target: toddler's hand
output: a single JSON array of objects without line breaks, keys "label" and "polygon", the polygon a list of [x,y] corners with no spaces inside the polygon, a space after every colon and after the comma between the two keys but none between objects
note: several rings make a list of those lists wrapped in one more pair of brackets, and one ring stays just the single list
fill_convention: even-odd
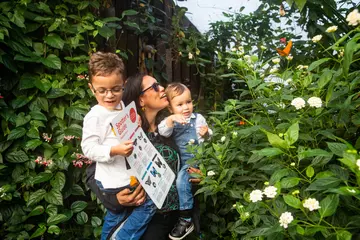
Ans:
[{"label": "toddler's hand", "polygon": [[180,123],[181,124],[186,124],[187,122],[183,115],[181,114],[174,114],[170,116],[171,119],[173,123],[176,122]]},{"label": "toddler's hand", "polygon": [[116,155],[120,155],[125,157],[130,156],[133,150],[133,141],[131,140],[127,140],[115,146],[111,147],[111,150],[110,155],[112,156]]},{"label": "toddler's hand", "polygon": [[199,129],[199,135],[202,137],[206,137],[208,134],[208,126],[204,125],[206,126],[201,126]]}]

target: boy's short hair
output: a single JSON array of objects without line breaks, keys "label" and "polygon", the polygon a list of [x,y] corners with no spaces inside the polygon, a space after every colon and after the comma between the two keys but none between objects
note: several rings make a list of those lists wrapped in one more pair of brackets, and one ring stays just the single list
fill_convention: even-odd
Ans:
[{"label": "boy's short hair", "polygon": [[174,98],[182,94],[187,90],[189,90],[184,84],[177,82],[176,82],[168,85],[165,91],[165,93],[169,101],[170,101]]},{"label": "boy's short hair", "polygon": [[90,57],[90,59],[88,64],[89,72],[89,79],[91,83],[92,81],[92,77],[95,76],[107,76],[112,74],[112,73],[116,72],[121,75],[121,76],[124,81],[125,77],[125,68],[124,64],[122,60],[117,54],[108,52],[99,52],[101,51],[93,53]]}]

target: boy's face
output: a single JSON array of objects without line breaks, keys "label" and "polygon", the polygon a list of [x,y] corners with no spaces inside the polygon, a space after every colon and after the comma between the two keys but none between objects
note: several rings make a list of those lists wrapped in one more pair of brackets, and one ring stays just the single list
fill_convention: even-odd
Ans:
[{"label": "boy's face", "polygon": [[170,107],[171,107],[170,111],[174,114],[181,114],[186,118],[190,118],[190,117],[193,112],[193,105],[190,91],[187,88],[182,94],[173,98],[170,102]]},{"label": "boy's face", "polygon": [[98,104],[106,108],[110,109],[114,109],[120,102],[122,98],[124,81],[121,74],[116,72],[106,76],[93,76],[92,81],[89,86],[96,98]]}]

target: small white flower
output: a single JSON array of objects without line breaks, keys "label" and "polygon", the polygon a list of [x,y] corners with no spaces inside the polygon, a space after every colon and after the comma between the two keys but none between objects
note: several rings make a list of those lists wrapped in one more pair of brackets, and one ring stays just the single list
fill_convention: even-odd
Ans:
[{"label": "small white flower", "polygon": [[346,21],[347,21],[349,25],[354,26],[358,25],[360,22],[360,14],[358,10],[359,9],[354,9],[353,11],[349,13],[346,19]]},{"label": "small white flower", "polygon": [[339,57],[343,57],[344,55],[344,50],[342,48],[339,52]]},{"label": "small white flower", "polygon": [[288,223],[289,225],[294,219],[291,213],[289,212],[285,212],[283,213],[282,213],[279,220],[280,226],[285,227],[283,228],[287,228],[288,227]]},{"label": "small white flower", "polygon": [[295,162],[293,162],[289,165],[293,167],[296,165]]},{"label": "small white flower", "polygon": [[214,176],[215,174],[215,172],[211,170],[212,171],[208,171],[207,176]]},{"label": "small white flower", "polygon": [[188,58],[191,59],[193,59],[193,55],[190,51],[188,54]]},{"label": "small white flower", "polygon": [[244,215],[245,218],[247,218],[251,215],[250,214],[249,212],[245,212]]},{"label": "small white flower", "polygon": [[227,65],[228,69],[230,69],[232,65],[230,61]]},{"label": "small white flower", "polygon": [[293,99],[291,103],[292,107],[293,106],[298,110],[304,107],[305,107],[305,103],[304,99],[303,99],[299,97],[294,99]]},{"label": "small white flower", "polygon": [[232,48],[231,49],[232,52],[236,52],[237,50],[238,49],[234,47]]},{"label": "small white flower", "polygon": [[190,139],[188,143],[190,145],[194,144],[195,142],[195,140],[194,139]]},{"label": "small white flower", "polygon": [[279,69],[275,67],[274,67],[270,69],[270,74],[271,74],[275,73],[279,71]]},{"label": "small white flower", "polygon": [[281,61],[280,58],[275,58],[271,60],[273,61],[272,62],[275,64],[281,63],[279,62]]},{"label": "small white flower", "polygon": [[289,61],[291,61],[293,58],[293,56],[291,55],[289,55],[285,58]]},{"label": "small white flower", "polygon": [[286,81],[284,82],[288,84],[292,82],[292,79],[290,78],[286,80],[284,80]]},{"label": "small white flower", "polygon": [[243,46],[239,46],[238,49],[240,51],[244,51],[244,47]]},{"label": "small white flower", "polygon": [[263,194],[261,190],[253,190],[250,194],[250,200],[253,202],[257,202],[262,200]]},{"label": "small white flower", "polygon": [[317,35],[313,37],[312,40],[315,44],[316,43],[318,42],[322,39],[322,35]]},{"label": "small white flower", "polygon": [[238,136],[238,132],[234,131],[232,133],[232,137],[235,138]]},{"label": "small white flower", "polygon": [[268,49],[263,45],[262,45],[259,47],[263,50],[264,50]]},{"label": "small white flower", "polygon": [[358,167],[360,171],[360,159],[357,159],[356,164]]},{"label": "small white flower", "polygon": [[338,27],[336,26],[330,26],[332,27],[328,27],[326,30],[326,32],[331,33],[335,32],[336,30],[337,32]]},{"label": "small white flower", "polygon": [[196,55],[198,55],[200,54],[200,50],[198,49],[196,49],[196,53],[195,51]]},{"label": "small white flower", "polygon": [[251,61],[251,59],[250,55],[245,55],[244,58],[246,61]]},{"label": "small white flower", "polygon": [[305,70],[308,69],[308,65],[303,65],[302,68],[303,69]]},{"label": "small white flower", "polygon": [[312,97],[308,99],[308,103],[311,107],[320,108],[322,106],[322,102],[320,98],[316,97]]},{"label": "small white flower", "polygon": [[314,198],[309,198],[305,200],[303,204],[303,207],[310,209],[308,210],[311,211],[316,210],[321,208],[318,201]]},{"label": "small white flower", "polygon": [[231,207],[236,208],[236,204],[232,204],[234,205]]},{"label": "small white flower", "polygon": [[183,55],[181,51],[179,51],[178,54],[180,56],[182,56]]},{"label": "small white flower", "polygon": [[226,138],[224,135],[223,137],[221,137],[220,141],[223,142],[225,142]]},{"label": "small white flower", "polygon": [[277,188],[273,186],[269,186],[265,188],[263,193],[265,193],[263,194],[267,196],[266,197],[270,198],[274,198],[277,194]]},{"label": "small white flower", "polygon": [[298,65],[296,68],[300,70],[302,70],[303,69],[303,65]]}]

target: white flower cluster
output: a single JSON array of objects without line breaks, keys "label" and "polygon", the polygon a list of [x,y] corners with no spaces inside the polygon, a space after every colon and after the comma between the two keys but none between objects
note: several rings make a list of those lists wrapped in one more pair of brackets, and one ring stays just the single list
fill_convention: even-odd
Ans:
[{"label": "white flower cluster", "polygon": [[223,137],[221,137],[220,141],[223,142],[225,142],[226,138],[224,135]]},{"label": "white flower cluster", "polygon": [[289,212],[285,212],[283,213],[282,213],[279,220],[280,226],[285,227],[283,228],[287,228],[288,227],[288,223],[289,225],[294,219],[291,213]]},{"label": "white flower cluster", "polygon": [[318,201],[314,198],[309,198],[305,200],[303,204],[304,209],[305,208],[308,208],[310,212],[311,211],[316,210],[321,208]]},{"label": "white flower cluster", "polygon": [[322,39],[322,35],[317,35],[313,37],[312,40],[315,44],[316,43],[318,42]]},{"label": "white flower cluster", "polygon": [[[273,186],[268,186],[263,190],[265,191],[258,190],[260,189],[253,190],[250,194],[250,201],[253,202],[257,202],[262,200],[264,194],[267,198],[275,198],[277,194],[277,188]],[[267,185],[266,183],[265,185]]]},{"label": "white flower cluster", "polygon": [[326,32],[331,33],[335,32],[336,30],[337,32],[338,27],[336,26],[330,26],[332,27],[328,27],[326,30]]},{"label": "white flower cluster", "polygon": [[214,176],[216,173],[215,172],[211,170],[212,171],[208,171],[207,174],[207,176]]},{"label": "white flower cluster", "polygon": [[297,68],[299,70],[307,70],[308,68],[308,66],[306,65],[298,65]]},{"label": "white flower cluster", "polygon": [[281,60],[279,59],[281,58],[276,58],[272,59],[272,62],[275,64],[279,64]]},{"label": "white flower cluster", "polygon": [[349,25],[353,26],[357,26],[360,22],[360,14],[358,10],[359,9],[356,9],[354,10],[348,14],[348,15],[346,19],[346,21],[347,21]]},{"label": "white flower cluster", "polygon": [[[293,99],[291,103],[291,105],[295,107],[298,110],[304,108],[306,103],[304,99],[300,97],[296,97],[298,98]],[[322,107],[322,100],[320,98],[316,97],[310,97],[307,102],[308,102],[309,106],[312,107],[318,108]]]}]

